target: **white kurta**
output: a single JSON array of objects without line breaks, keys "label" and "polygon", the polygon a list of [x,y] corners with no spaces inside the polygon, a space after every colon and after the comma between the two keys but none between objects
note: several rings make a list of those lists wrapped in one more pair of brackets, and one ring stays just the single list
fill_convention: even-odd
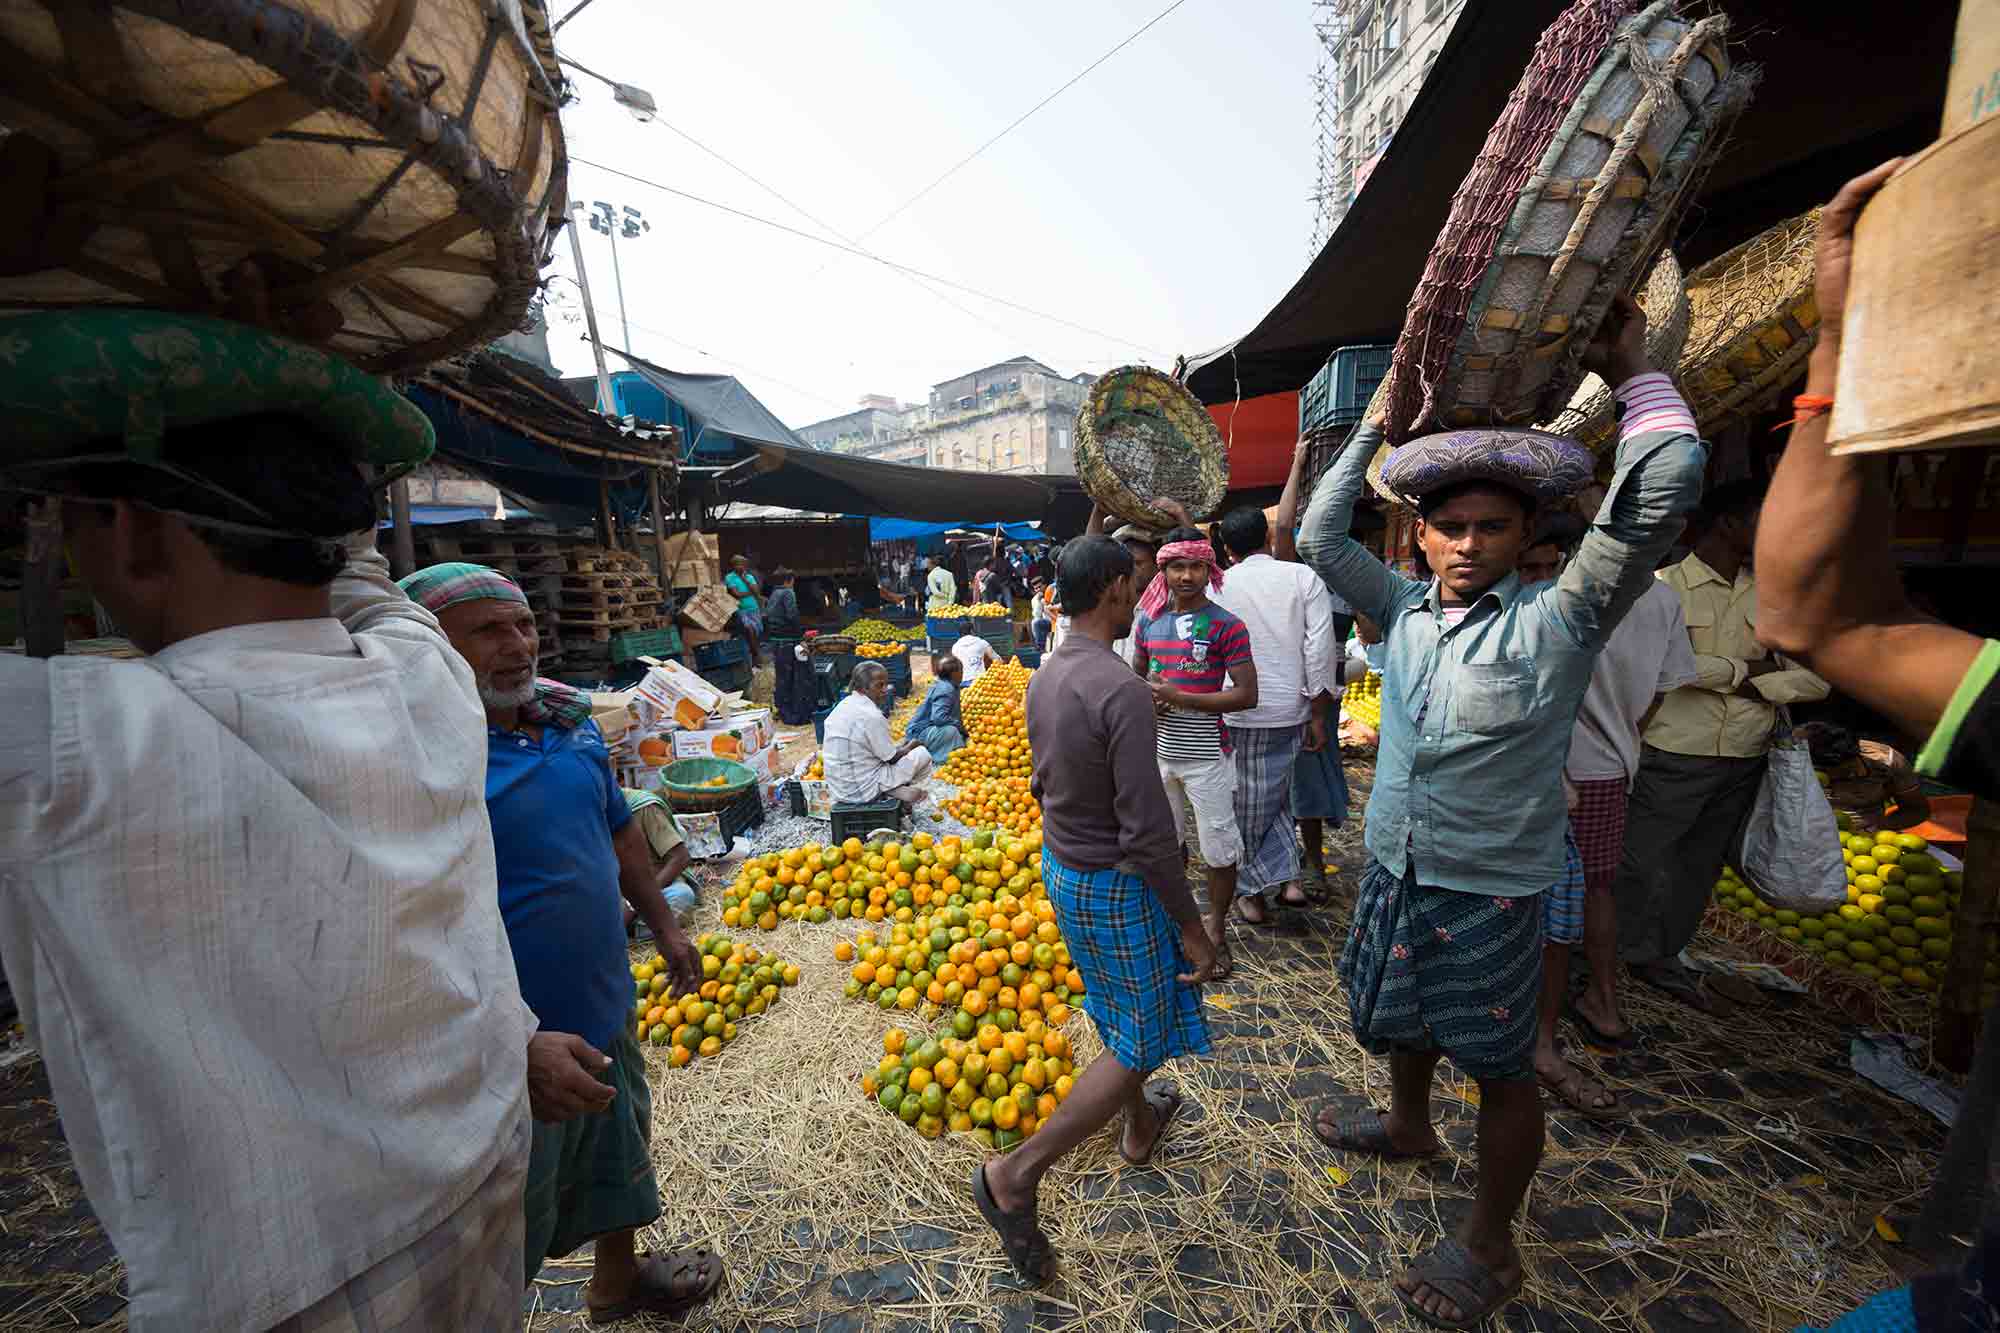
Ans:
[{"label": "white kurta", "polygon": [[495,1166],[525,1105],[525,1043],[535,1024],[520,996],[497,901],[493,846],[482,794],[488,735],[471,674],[429,613],[406,600],[369,544],[359,544],[333,595],[335,618],[245,625],[187,639],[144,661],[0,658],[0,954],[31,1033],[42,1049],[68,1140],[89,1199],[127,1265],[133,1328],[261,1329],[290,1316],[421,1236],[467,1200]]}]

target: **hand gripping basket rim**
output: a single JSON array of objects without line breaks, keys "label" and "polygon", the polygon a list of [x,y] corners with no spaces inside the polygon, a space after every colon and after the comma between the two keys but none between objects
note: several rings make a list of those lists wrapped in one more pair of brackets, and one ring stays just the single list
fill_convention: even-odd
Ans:
[{"label": "hand gripping basket rim", "polygon": [[[39,269],[0,281],[0,294],[45,303],[209,308],[192,294],[192,283],[217,284],[249,255],[270,255],[288,266],[275,281],[280,311],[332,303],[341,317],[336,331],[321,338],[279,321],[272,326],[381,373],[411,371],[484,344],[519,327],[536,290],[553,223],[564,214],[567,159],[557,106],[563,94],[543,0],[460,0],[479,20],[471,41],[438,48],[459,34],[437,7],[412,0],[376,0],[367,26],[345,34],[319,14],[327,0],[114,0],[106,16],[125,54],[151,58],[149,104],[159,124],[142,137],[85,93],[36,123],[62,151],[52,189],[74,180],[89,203],[91,178],[114,181],[98,212],[144,203],[149,188],[170,186],[198,202],[204,221],[171,216],[156,226],[182,252],[179,264],[156,263],[160,279],[107,263],[98,240],[121,257],[143,253],[144,236],[114,210],[69,254],[39,256]],[[217,126],[245,126],[233,152],[180,157],[152,149],[188,137],[231,143]],[[385,203],[426,223],[395,235],[363,235]],[[9,41],[41,38],[44,30],[31,5],[0,28]],[[187,115],[165,110],[174,68],[201,72],[186,80]],[[287,199],[342,213],[347,221],[330,229],[287,207]],[[62,79],[39,58],[11,80]],[[517,97],[523,114],[494,121],[496,99]],[[477,138],[483,126],[507,160],[495,163]],[[355,156],[384,166],[365,183]],[[465,248],[473,237],[491,246],[490,260]],[[74,161],[85,139],[98,141],[88,160]],[[405,50],[413,28],[430,44]],[[120,173],[135,173],[140,184],[116,185]],[[505,49],[507,83],[494,77]],[[240,77],[260,70],[277,80]]]},{"label": "hand gripping basket rim", "polygon": [[[1682,273],[1672,249],[1661,250],[1637,297],[1648,317],[1647,350],[1650,365],[1669,371],[1678,366],[1690,329],[1690,304]],[[1595,374],[1588,372],[1562,413],[1537,428],[1573,438],[1598,455],[1617,436],[1614,390]]]},{"label": "hand gripping basket rim", "polygon": [[[1149,499],[1158,494],[1181,502],[1197,522],[1208,518],[1228,489],[1228,465],[1225,443],[1210,413],[1181,384],[1155,368],[1135,365],[1116,368],[1097,378],[1079,410],[1076,423],[1075,468],[1086,492],[1109,512],[1128,522],[1155,529],[1172,527],[1174,519],[1150,507]],[[1186,453],[1197,483],[1196,489],[1155,487],[1151,495],[1140,496],[1107,456],[1107,434],[1118,421],[1136,417],[1155,422],[1144,445],[1154,450],[1169,446]],[[1110,398],[1135,386],[1151,397],[1156,411],[1137,414],[1119,411]]]}]

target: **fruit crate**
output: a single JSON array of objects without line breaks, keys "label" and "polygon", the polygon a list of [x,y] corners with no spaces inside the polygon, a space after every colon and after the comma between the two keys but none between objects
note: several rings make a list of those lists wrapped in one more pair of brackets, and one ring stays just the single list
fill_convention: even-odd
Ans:
[{"label": "fruit crate", "polygon": [[972,619],[964,617],[927,616],[925,620],[926,635],[934,643],[941,638],[947,640],[947,646],[971,631]]},{"label": "fruit crate", "polygon": [[678,629],[669,626],[664,628],[615,634],[610,641],[610,656],[613,663],[628,661],[643,657],[663,658],[677,656],[682,650],[682,642]]},{"label": "fruit crate", "polygon": [[828,707],[815,712],[813,716],[813,727],[816,741],[823,744],[826,720],[834,709]]},{"label": "fruit crate", "polygon": [[746,640],[731,638],[695,645],[693,653],[696,670],[704,673],[709,670],[749,664],[749,648]]},{"label": "fruit crate", "polygon": [[721,836],[731,843],[739,834],[762,824],[764,817],[764,805],[759,784],[753,784],[718,812]]},{"label": "fruit crate", "polygon": [[1357,344],[1337,349],[1300,393],[1300,427],[1302,431],[1350,425],[1359,420],[1388,370],[1394,344]]},{"label": "fruit crate", "polygon": [[725,692],[738,692],[748,689],[752,678],[752,670],[747,660],[739,664],[698,670],[700,676],[716,688]]},{"label": "fruit crate", "polygon": [[1013,656],[1018,658],[1023,666],[1033,670],[1039,668],[1042,658],[1042,651],[1031,647],[1023,647],[1014,650]]}]

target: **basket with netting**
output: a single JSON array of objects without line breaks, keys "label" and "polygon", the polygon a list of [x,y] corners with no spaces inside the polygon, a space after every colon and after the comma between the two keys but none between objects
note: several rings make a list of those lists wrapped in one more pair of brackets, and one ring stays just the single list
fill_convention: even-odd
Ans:
[{"label": "basket with netting", "polygon": [[1781,223],[1697,268],[1687,279],[1691,326],[1679,362],[1679,385],[1703,435],[1712,436],[1735,419],[1765,407],[1800,374],[1817,334],[1819,320],[1814,292],[1818,208]]},{"label": "basket with netting", "polygon": [[557,108],[565,93],[542,0],[106,0],[93,4],[25,1],[0,7],[0,87],[8,136],[1,142],[15,217],[0,248],[0,308],[125,304],[223,315],[267,328],[377,371],[410,371],[488,342],[521,326],[566,195],[566,156]]},{"label": "basket with netting", "polygon": [[1460,427],[1521,425],[1553,419],[1569,404],[1582,378],[1581,356],[1616,295],[1633,291],[1653,265],[1752,88],[1750,72],[1732,66],[1723,46],[1727,20],[1685,18],[1675,0],[1659,0],[1635,14],[1633,0],[1577,0],[1545,32],[1529,65],[1459,192],[1415,294],[1391,366],[1382,424],[1391,446],[1417,435]]},{"label": "basket with netting", "polygon": [[1172,527],[1175,520],[1150,506],[1154,497],[1178,500],[1197,521],[1207,518],[1219,504],[1227,487],[1228,468],[1225,443],[1210,414],[1184,387],[1158,370],[1130,365],[1099,376],[1078,413],[1075,442],[1075,468],[1086,492],[1107,511],[1126,521],[1157,530]]},{"label": "basket with netting", "polygon": [[[1690,331],[1690,305],[1678,262],[1670,249],[1662,252],[1635,298],[1647,317],[1648,364],[1672,374],[1677,366]],[[1615,442],[1617,419],[1613,389],[1594,373],[1587,373],[1565,409],[1541,428],[1576,440],[1596,454],[1602,454]]]}]

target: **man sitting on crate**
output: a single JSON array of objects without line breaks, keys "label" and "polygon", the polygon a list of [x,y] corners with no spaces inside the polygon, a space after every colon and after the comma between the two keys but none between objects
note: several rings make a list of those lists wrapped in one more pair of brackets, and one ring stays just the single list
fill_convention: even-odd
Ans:
[{"label": "man sitting on crate", "polygon": [[721,1259],[706,1248],[642,1257],[635,1252],[634,1232],[661,1214],[650,1156],[651,1102],[642,1053],[628,1023],[632,994],[621,898],[632,903],[667,962],[676,991],[693,990],[702,982],[698,956],[662,894],[649,841],[616,782],[586,693],[537,677],[538,631],[526,598],[513,580],[483,565],[450,563],[431,566],[400,581],[411,598],[433,613],[472,670],[488,724],[485,793],[497,861],[500,905],[523,996],[541,1026],[529,1046],[528,1081],[535,1124],[526,1193],[526,1273],[530,1282],[543,1264],[594,1240],[594,1271],[584,1295],[594,1323],[646,1313],[675,1317],[711,1298],[722,1278]]},{"label": "man sitting on crate", "polygon": [[1344,1117],[1337,1102],[1318,1111],[1312,1130],[1335,1151],[1392,1158],[1429,1157],[1442,1151],[1429,1111],[1436,1065],[1444,1055],[1479,1085],[1478,1192],[1465,1222],[1396,1280],[1400,1300],[1425,1323],[1467,1328],[1509,1301],[1525,1277],[1511,1228],[1544,1146],[1543,1110],[1533,1063],[1543,938],[1543,891],[1564,872],[1567,811],[1560,776],[1578,708],[1602,645],[1640,596],[1699,496],[1705,459],[1690,413],[1666,376],[1646,372],[1643,312],[1623,297],[1583,359],[1613,385],[1623,409],[1616,475],[1574,559],[1554,582],[1528,588],[1514,569],[1540,499],[1574,491],[1591,474],[1588,452],[1554,438],[1460,430],[1402,447],[1384,469],[1386,482],[1415,497],[1423,520],[1417,532],[1435,579],[1425,584],[1392,572],[1348,534],[1354,503],[1382,434],[1374,420],[1359,428],[1311,501],[1299,552],[1347,603],[1382,626],[1387,644],[1380,745],[1365,831],[1371,860],[1359,884],[1351,932],[1339,964],[1358,1042],[1390,1059],[1391,1106]]},{"label": "man sitting on crate", "polygon": [[912,739],[896,747],[881,707],[890,689],[888,672],[878,661],[859,662],[850,676],[850,691],[826,718],[823,740],[824,772],[836,804],[868,804],[893,798],[913,807],[926,797],[921,784],[933,769],[933,758],[920,741]]}]

